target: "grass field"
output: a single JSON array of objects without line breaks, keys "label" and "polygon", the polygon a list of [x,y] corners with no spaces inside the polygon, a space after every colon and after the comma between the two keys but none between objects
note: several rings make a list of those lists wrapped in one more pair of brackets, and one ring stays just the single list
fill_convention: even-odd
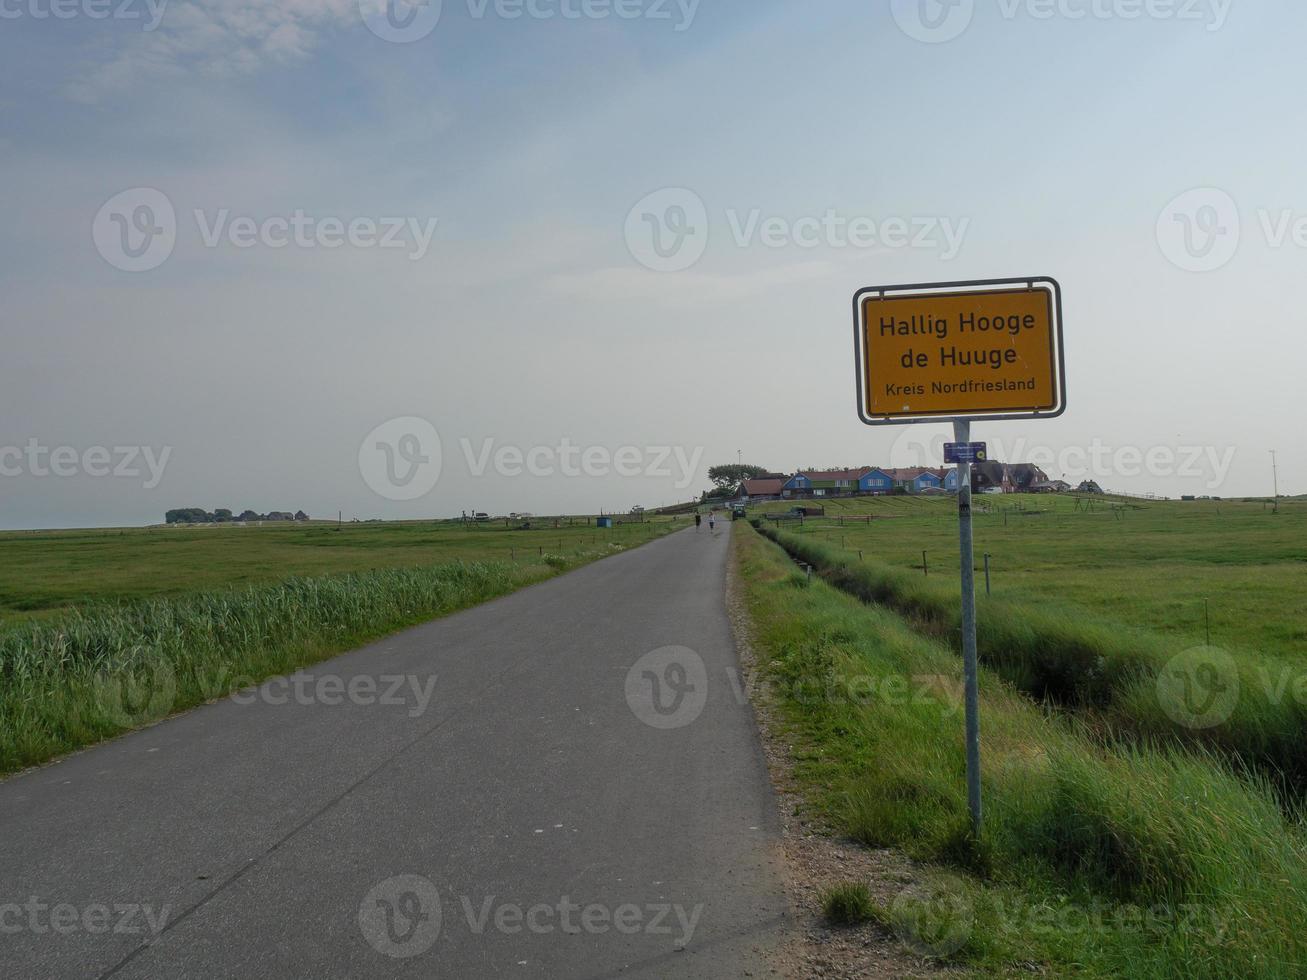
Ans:
[{"label": "grass field", "polygon": [[0,774],[26,767],[307,665],[399,629],[476,604],[687,526],[686,519],[656,519],[601,530],[579,520],[536,521],[532,530],[452,523],[237,527],[6,534],[0,537],[0,579],[3,583],[4,627],[0,629]]},{"label": "grass field", "polygon": [[[1123,623],[1071,602],[978,595],[977,642],[980,659],[1011,684],[1033,698],[1076,713],[1080,720],[1117,739],[1213,750],[1238,767],[1269,778],[1284,792],[1286,805],[1297,807],[1307,796],[1307,667],[1301,660],[1272,653],[1243,651],[1240,655]],[[872,555],[860,555],[829,541],[817,530],[782,529],[760,520],[759,527],[799,560],[816,568],[826,580],[863,601],[884,605],[908,617],[918,630],[956,649],[960,643],[960,611],[956,580],[891,565]]]},{"label": "grass field", "polygon": [[416,568],[448,561],[540,562],[543,554],[571,555],[601,551],[609,544],[636,545],[664,532],[668,526],[661,517],[598,530],[588,518],[552,518],[534,521],[532,531],[505,529],[503,522],[467,525],[457,522],[331,524],[187,527],[0,533],[0,625],[53,615],[86,603],[184,595],[199,590],[274,583],[292,576],[315,576],[390,568]]},{"label": "grass field", "polygon": [[914,951],[988,975],[1172,978],[1299,977],[1307,948],[1300,924],[1307,918],[1307,848],[1300,818],[1284,807],[1268,781],[1232,769],[1223,758],[1200,749],[1112,739],[1068,712],[1049,711],[985,668],[981,676],[982,778],[987,817],[980,840],[970,834],[965,795],[960,661],[951,645],[922,631],[920,621],[801,573],[783,550],[739,524],[734,543],[768,691],[790,725],[799,780],[811,805],[841,832],[871,847],[895,847],[936,868],[929,883],[886,908],[861,910],[859,916],[893,929]]},{"label": "grass field", "polygon": [[[1307,501],[1282,501],[1277,515],[1261,504],[1229,501],[1095,503],[1092,510],[1077,510],[1074,499],[1061,496],[977,496],[974,522],[977,569],[985,552],[991,555],[991,581],[995,596],[1064,608],[1070,606],[1125,625],[1141,627],[1185,645],[1206,643],[1209,616],[1212,644],[1249,657],[1267,654],[1307,659],[1307,613],[1300,604],[1307,591]],[[931,579],[942,588],[958,588],[957,506],[952,498],[890,497],[825,501],[827,516],[786,528],[920,575],[925,550]],[[773,503],[757,508],[758,514],[788,510],[791,504]],[[839,519],[873,514],[871,525]]]}]

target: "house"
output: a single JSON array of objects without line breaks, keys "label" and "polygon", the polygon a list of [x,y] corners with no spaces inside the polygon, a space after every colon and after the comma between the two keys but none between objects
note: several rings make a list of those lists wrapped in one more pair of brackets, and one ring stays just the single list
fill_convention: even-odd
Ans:
[{"label": "house", "polygon": [[1069,484],[1061,480],[1045,480],[1032,483],[1029,488],[1030,492],[1037,493],[1063,493],[1068,492],[1071,488]]},{"label": "house", "polygon": [[1028,463],[1010,464],[992,460],[989,460],[973,464],[973,491],[983,491],[996,487],[1004,493],[1034,492],[1033,487],[1037,484],[1050,482],[1047,475],[1038,466]]},{"label": "house", "polygon": [[942,469],[923,467],[889,469],[884,471],[893,479],[895,487],[908,493],[915,494],[932,490],[937,491],[948,489],[956,490],[956,469],[950,472]]},{"label": "house", "polygon": [[748,479],[743,481],[737,495],[736,499],[742,502],[747,502],[754,499],[779,497],[787,481],[787,477],[768,477],[764,478]]},{"label": "house", "polygon": [[851,469],[820,471],[799,471],[785,483],[782,489],[782,496],[809,496],[818,497],[859,492],[861,479],[872,467],[861,467],[856,469]]},{"label": "house", "polygon": [[931,490],[938,491],[943,489],[944,478],[940,470],[925,468],[911,481],[910,492],[919,493]]},{"label": "house", "polygon": [[876,467],[868,469],[858,480],[858,491],[862,493],[883,494],[892,492],[895,486],[894,479],[886,470]]},{"label": "house", "polygon": [[1007,465],[999,461],[990,460],[974,463],[972,469],[973,491],[982,492],[995,488],[1004,493],[1014,493],[1016,489]]},{"label": "house", "polygon": [[1020,492],[1030,492],[1032,487],[1038,483],[1047,483],[1051,481],[1045,472],[1035,464],[1027,463],[1017,463],[1008,465],[1010,479]]}]

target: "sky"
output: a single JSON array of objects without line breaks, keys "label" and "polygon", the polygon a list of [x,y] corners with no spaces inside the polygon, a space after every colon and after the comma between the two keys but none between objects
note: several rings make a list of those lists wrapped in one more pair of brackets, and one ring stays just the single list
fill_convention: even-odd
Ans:
[{"label": "sky", "polygon": [[1307,185],[1302,182],[1307,6],[1242,0],[426,0],[8,0],[0,6],[0,527],[148,525],[178,507],[305,511],[315,517],[411,519],[479,512],[583,513],[686,501],[707,487],[708,466],[740,460],[776,470],[853,465],[939,465],[947,425],[868,427],[857,418],[851,299],[861,286],[1051,276],[1062,284],[1068,401],[1062,418],[974,424],[992,455],[1135,494],[1270,495],[1274,449],[1280,493],[1307,493],[1301,402],[1307,347],[1300,292],[1307,261]]}]

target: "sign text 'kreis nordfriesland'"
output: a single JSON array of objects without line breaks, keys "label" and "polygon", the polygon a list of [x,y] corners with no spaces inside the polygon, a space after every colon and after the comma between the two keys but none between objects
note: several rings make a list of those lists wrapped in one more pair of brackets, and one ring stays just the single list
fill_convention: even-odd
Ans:
[{"label": "sign text 'kreis nordfriesland'", "polygon": [[861,290],[855,298],[860,417],[869,425],[951,418],[1013,418],[1052,417],[1062,413],[1065,401],[1062,366],[1060,294],[1056,281],[1045,278],[1010,282],[952,283],[935,286],[880,287]]}]

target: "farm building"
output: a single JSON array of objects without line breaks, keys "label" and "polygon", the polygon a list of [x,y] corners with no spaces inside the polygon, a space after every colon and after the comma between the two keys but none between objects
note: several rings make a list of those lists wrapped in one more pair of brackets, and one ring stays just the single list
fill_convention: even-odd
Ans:
[{"label": "farm building", "polygon": [[743,503],[752,500],[781,497],[782,489],[788,480],[785,476],[779,477],[769,477],[744,480],[735,498]]}]

